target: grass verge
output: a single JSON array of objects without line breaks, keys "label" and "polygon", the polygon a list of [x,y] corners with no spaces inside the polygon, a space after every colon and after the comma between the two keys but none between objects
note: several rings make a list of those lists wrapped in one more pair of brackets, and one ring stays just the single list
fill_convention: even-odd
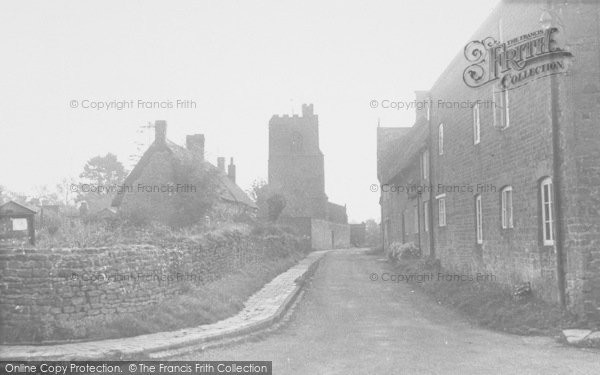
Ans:
[{"label": "grass verge", "polygon": [[275,277],[288,269],[300,259],[300,254],[289,257],[258,264],[249,265],[238,272],[206,285],[192,289],[187,293],[165,300],[148,310],[138,314],[125,315],[109,322],[103,327],[94,327],[89,330],[91,338],[98,339],[122,337],[127,337],[164,331],[169,331],[213,323],[230,317],[242,310],[247,299]]},{"label": "grass verge", "polygon": [[511,287],[493,281],[477,282],[452,282],[436,281],[438,272],[443,273],[454,273],[420,260],[402,260],[392,266],[395,272],[399,274],[415,274],[434,273],[434,281],[415,282],[411,283],[439,304],[448,306],[460,313],[473,323],[488,328],[520,335],[543,335],[556,336],[564,329],[594,325],[593,323],[583,321],[575,315],[543,300],[534,296],[520,300],[514,299]]},{"label": "grass verge", "polygon": [[[7,343],[16,342],[49,344],[70,341],[84,341],[128,337],[152,333],[175,330],[213,323],[230,317],[242,310],[247,299],[278,275],[284,272],[304,257],[304,253],[293,253],[289,256],[275,259],[270,261],[250,264],[236,272],[209,283],[199,286],[190,285],[183,294],[165,299],[155,305],[149,305],[146,310],[135,313],[125,313],[107,321],[89,320],[72,320],[57,326],[50,326],[46,323],[15,327],[2,333],[2,342]],[[52,337],[51,341],[39,341],[37,337]]]}]

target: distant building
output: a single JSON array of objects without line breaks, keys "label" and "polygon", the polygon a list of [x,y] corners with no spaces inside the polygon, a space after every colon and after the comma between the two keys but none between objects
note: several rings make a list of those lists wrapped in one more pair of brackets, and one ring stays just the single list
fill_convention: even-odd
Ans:
[{"label": "distant building", "polygon": [[279,220],[304,228],[304,232],[311,237],[314,249],[349,247],[350,231],[347,222],[346,207],[329,202],[325,191],[324,156],[319,147],[319,129],[318,116],[314,114],[313,105],[302,104],[302,116],[295,115],[273,116],[269,123],[269,141],[268,182],[271,190],[280,194],[285,198],[286,204]]},{"label": "distant building", "polygon": [[12,201],[8,201],[0,206],[0,243],[28,242],[32,245],[35,245],[35,219],[36,211],[22,204]]},{"label": "distant building", "polygon": [[[125,180],[122,187],[113,200],[112,205],[113,209],[122,208],[127,205],[127,201],[134,197],[143,199],[144,195],[158,194],[166,199],[177,194],[188,194],[189,199],[193,199],[195,193],[202,194],[201,187],[190,184],[180,184],[175,181],[175,174],[187,175],[188,171],[181,169],[190,164],[198,168],[196,171],[207,173],[214,186],[218,200],[211,214],[220,218],[226,218],[241,214],[255,215],[257,206],[236,183],[236,170],[232,157],[226,173],[223,159],[219,159],[219,168],[204,159],[204,153],[205,139],[203,134],[188,135],[186,139],[186,147],[180,146],[167,139],[167,121],[155,121],[155,139]],[[105,217],[111,217],[115,210],[106,210],[100,214]]]},{"label": "distant building", "polygon": [[[428,92],[417,92],[416,103],[429,103],[417,110],[416,122],[409,128],[378,128],[378,175],[381,185],[382,230],[386,248],[393,242],[414,242],[426,256],[439,259],[444,267],[465,273],[492,273],[505,284],[531,283],[534,293],[548,300],[563,302],[575,310],[596,318],[600,317],[600,31],[600,2],[563,2],[547,10],[537,2],[503,1],[477,31],[469,45],[455,58]],[[482,54],[472,53],[469,46],[479,48]]]}]

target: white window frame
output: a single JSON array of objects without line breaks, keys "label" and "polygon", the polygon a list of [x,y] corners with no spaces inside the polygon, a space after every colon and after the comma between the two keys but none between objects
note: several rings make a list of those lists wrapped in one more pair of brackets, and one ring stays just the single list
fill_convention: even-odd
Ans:
[{"label": "white window frame", "polygon": [[480,111],[479,102],[476,102],[474,106],[473,107],[473,139],[474,145],[479,144],[481,139],[480,132],[481,129],[480,124]]},{"label": "white window frame", "polygon": [[505,186],[501,191],[501,223],[503,229],[509,229],[514,228],[513,217],[513,191],[512,186]]},{"label": "white window frame", "polygon": [[[493,99],[494,126],[497,128],[504,129],[508,128],[510,125],[510,114],[509,93],[509,89],[501,89],[501,91],[495,91],[495,87],[492,87]],[[497,112],[500,111],[500,113]]]},{"label": "white window frame", "polygon": [[413,214],[414,212],[414,232],[415,234],[419,234],[420,233],[419,228],[419,215],[418,211],[419,207],[418,204],[419,203],[415,204]]},{"label": "white window frame", "polygon": [[424,180],[428,179],[429,169],[429,155],[428,150],[426,150],[422,152],[421,157],[421,163],[422,177]]},{"label": "white window frame", "polygon": [[475,197],[475,210],[476,232],[476,240],[477,244],[483,244],[483,220],[482,203],[482,199],[481,194],[477,194]]},{"label": "white window frame", "polygon": [[553,183],[551,177],[546,177],[540,183],[541,215],[542,235],[543,245],[550,246],[555,245],[554,228],[554,220],[553,215],[554,215],[553,187]]},{"label": "white window frame", "polygon": [[429,231],[429,212],[428,214],[429,206],[429,201],[424,201],[423,204],[423,210],[424,216],[423,214],[424,220],[424,231],[427,232]]},{"label": "white window frame", "polygon": [[439,155],[443,155],[444,153],[444,124],[442,123],[440,123],[438,127],[438,151]]},{"label": "white window frame", "polygon": [[439,227],[445,227],[446,225],[446,212],[445,195],[440,196],[436,197],[438,200],[438,223]]}]

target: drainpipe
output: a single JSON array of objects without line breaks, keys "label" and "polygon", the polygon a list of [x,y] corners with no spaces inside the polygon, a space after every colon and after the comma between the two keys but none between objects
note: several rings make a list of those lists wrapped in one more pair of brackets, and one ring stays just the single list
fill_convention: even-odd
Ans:
[{"label": "drainpipe", "polygon": [[[553,193],[553,197],[555,204],[554,210],[555,218],[555,241],[557,272],[557,283],[559,302],[562,308],[566,308],[565,264],[564,243],[563,218],[563,212],[562,205],[563,201],[562,182],[562,163],[560,129],[560,112],[559,108],[560,102],[559,86],[558,77],[555,75],[550,75],[550,84],[552,144]],[[554,12],[553,1],[549,0],[546,3],[547,9],[542,15],[540,22],[544,28],[554,27],[556,22],[562,24],[559,16]]]},{"label": "drainpipe", "polygon": [[[418,242],[419,251],[422,252],[421,236],[422,230],[422,229],[420,225],[421,214],[420,216],[421,204],[421,193],[417,191],[417,205],[416,209],[417,219]],[[421,171],[418,172],[421,174]]]},{"label": "drainpipe", "polygon": [[428,158],[429,170],[429,181],[431,188],[429,194],[429,202],[428,206],[429,214],[429,236],[430,258],[435,260],[435,244],[434,225],[433,214],[434,198],[433,187],[434,165],[433,160],[434,156],[433,149],[433,139],[432,135],[433,133],[432,126],[433,123],[431,119],[432,102],[431,97],[429,97],[428,104],[428,108],[429,114],[427,117],[429,132]]},{"label": "drainpipe", "polygon": [[564,249],[563,216],[562,202],[563,200],[561,168],[562,159],[561,148],[559,114],[559,87],[557,77],[554,75],[550,77],[551,103],[552,139],[553,159],[553,177],[556,223],[556,241],[555,245],[556,249],[557,274],[558,292],[560,305],[564,308],[566,307],[566,299]]},{"label": "drainpipe", "polygon": [[384,223],[383,202],[383,192],[380,192],[380,229],[381,235],[382,253],[385,254],[385,227]]}]

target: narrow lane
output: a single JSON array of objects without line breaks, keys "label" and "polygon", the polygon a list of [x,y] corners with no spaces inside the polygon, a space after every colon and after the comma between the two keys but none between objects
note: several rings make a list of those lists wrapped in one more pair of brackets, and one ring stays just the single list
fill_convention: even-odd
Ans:
[{"label": "narrow lane", "polygon": [[600,352],[566,347],[546,337],[523,337],[504,334],[473,327],[456,314],[430,300],[425,296],[411,289],[409,285],[369,280],[370,273],[380,273],[390,267],[375,256],[352,250],[330,253],[322,261],[303,298],[297,306],[289,322],[278,330],[253,341],[187,355],[176,359],[195,360],[273,360],[274,374],[500,374],[600,374]]}]

